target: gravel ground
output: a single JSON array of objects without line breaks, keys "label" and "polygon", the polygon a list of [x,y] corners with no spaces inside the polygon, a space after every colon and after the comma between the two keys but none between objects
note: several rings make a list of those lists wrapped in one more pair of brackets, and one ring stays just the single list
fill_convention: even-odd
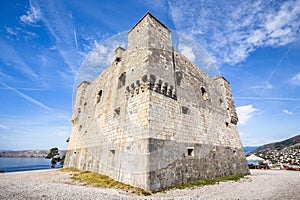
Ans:
[{"label": "gravel ground", "polygon": [[208,186],[198,187],[191,189],[185,189],[179,190],[175,189],[167,192],[157,193],[150,196],[136,196],[121,190],[96,188],[88,186],[83,186],[76,182],[70,179],[70,173],[66,172],[61,172],[57,170],[38,170],[40,171],[17,172],[0,174],[0,199],[74,199],[127,199],[129,200],[134,199],[176,199],[180,200],[189,199],[296,199],[300,200],[300,172],[293,171],[251,170],[251,175],[239,181],[235,182],[230,181]]}]

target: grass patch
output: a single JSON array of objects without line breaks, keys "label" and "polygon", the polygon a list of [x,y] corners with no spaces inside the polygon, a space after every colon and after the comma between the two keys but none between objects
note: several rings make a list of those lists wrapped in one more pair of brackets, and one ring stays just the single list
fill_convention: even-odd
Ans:
[{"label": "grass patch", "polygon": [[140,188],[139,188],[126,184],[116,181],[108,176],[92,172],[87,171],[83,171],[73,168],[64,168],[60,171],[67,172],[75,172],[71,174],[71,179],[79,181],[84,183],[87,185],[91,185],[95,187],[106,188],[110,188],[121,189],[127,192],[130,192],[134,194],[141,195],[148,195],[152,194],[148,192]]},{"label": "grass patch", "polygon": [[198,180],[185,183],[180,185],[168,187],[169,188],[164,188],[160,191],[167,191],[173,189],[180,189],[191,188],[208,185],[212,185],[220,182],[231,181],[236,181],[241,180],[239,179],[246,177],[244,176],[231,175],[231,176],[222,177],[206,180]]},{"label": "grass patch", "polygon": [[61,168],[60,171],[65,172],[80,172],[81,170],[74,168]]},{"label": "grass patch", "polygon": [[[132,194],[143,195],[151,195],[152,193],[146,191],[140,188],[139,188],[126,184],[116,181],[108,176],[92,172],[79,170],[74,168],[64,168],[60,170],[63,172],[73,172],[70,177],[74,180],[80,181],[81,182],[87,185],[91,185],[95,187],[106,188],[110,188],[121,189],[127,192],[131,192]],[[174,189],[178,189],[193,188],[201,186],[210,185],[212,185],[220,182],[231,181],[237,181],[246,176],[241,176],[233,175],[231,176],[222,177],[206,180],[199,180],[193,181],[179,185],[166,188],[164,188],[158,192],[163,192]]]}]

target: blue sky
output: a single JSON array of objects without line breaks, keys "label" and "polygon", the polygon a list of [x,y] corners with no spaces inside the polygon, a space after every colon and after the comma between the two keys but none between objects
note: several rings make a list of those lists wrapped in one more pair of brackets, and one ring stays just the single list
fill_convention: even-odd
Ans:
[{"label": "blue sky", "polygon": [[[0,149],[48,149],[56,146],[61,149],[67,149],[66,140],[71,132],[72,99],[74,82],[82,65],[86,64],[87,56],[93,58],[92,50],[96,48],[105,51],[104,45],[108,38],[130,29],[148,10],[171,29],[188,36],[205,49],[215,63],[221,75],[230,81],[240,121],[238,125],[243,145],[259,145],[284,139],[300,134],[300,1],[275,1],[254,0],[238,1],[183,0],[137,1],[65,0],[35,0],[27,1],[12,0],[0,2],[0,131]],[[190,50],[186,54],[194,54]]]}]

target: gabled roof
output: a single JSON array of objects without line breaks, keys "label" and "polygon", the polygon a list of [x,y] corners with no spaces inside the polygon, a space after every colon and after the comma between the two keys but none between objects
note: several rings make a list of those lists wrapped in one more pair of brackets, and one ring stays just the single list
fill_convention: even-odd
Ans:
[{"label": "gabled roof", "polygon": [[129,33],[143,20],[148,16],[154,19],[155,20],[165,28],[170,31],[170,29],[160,21],[148,11],[136,24],[132,27],[128,33]]}]

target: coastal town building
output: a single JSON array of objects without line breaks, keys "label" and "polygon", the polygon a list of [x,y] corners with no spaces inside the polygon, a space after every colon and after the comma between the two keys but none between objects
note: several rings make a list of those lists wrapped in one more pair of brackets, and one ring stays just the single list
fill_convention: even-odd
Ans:
[{"label": "coastal town building", "polygon": [[115,58],[111,65],[92,82],[84,81],[78,86],[72,119],[72,130],[64,167],[74,167],[107,175],[118,181],[139,187],[149,191],[158,191],[163,188],[181,184],[195,180],[213,178],[232,175],[247,175],[249,171],[237,127],[238,119],[229,83],[224,77],[210,77],[185,57],[172,47],[171,31],[150,13],[146,13],[128,33],[128,48],[126,49],[120,47],[115,50]]},{"label": "coastal town building", "polygon": [[286,148],[279,150],[272,150],[264,152],[257,153],[257,155],[258,155],[266,160],[272,164],[283,164],[294,165],[298,165],[300,168],[300,150],[299,145],[294,148]]}]

